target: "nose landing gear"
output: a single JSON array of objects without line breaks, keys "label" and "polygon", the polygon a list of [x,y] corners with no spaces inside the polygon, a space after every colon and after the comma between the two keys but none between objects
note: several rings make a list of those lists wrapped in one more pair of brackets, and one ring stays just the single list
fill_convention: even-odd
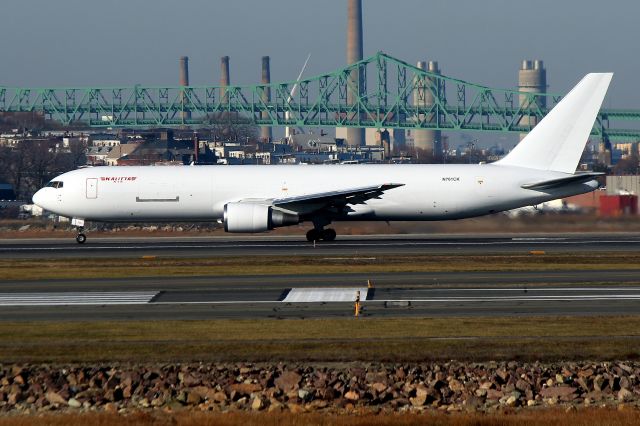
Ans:
[{"label": "nose landing gear", "polygon": [[84,228],[80,227],[76,229],[78,230],[77,231],[76,240],[78,244],[84,244],[87,238],[85,234],[84,233]]},{"label": "nose landing gear", "polygon": [[307,241],[311,242],[316,241],[324,240],[325,241],[334,241],[337,235],[335,230],[330,228],[328,229],[315,229],[315,228],[308,231],[306,235]]},{"label": "nose landing gear", "polygon": [[72,218],[71,223],[71,225],[75,227],[77,231],[76,240],[78,244],[84,244],[87,238],[85,234],[84,233],[84,227],[85,223],[84,219],[74,218]]}]

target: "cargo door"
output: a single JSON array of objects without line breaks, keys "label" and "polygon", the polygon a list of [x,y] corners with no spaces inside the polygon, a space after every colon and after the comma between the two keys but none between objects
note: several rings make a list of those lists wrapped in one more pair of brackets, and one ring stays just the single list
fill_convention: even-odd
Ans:
[{"label": "cargo door", "polygon": [[167,202],[171,203],[180,201],[179,193],[177,187],[174,182],[160,181],[153,182],[150,182],[140,186],[138,191],[138,195],[136,198],[136,202],[140,203],[145,202],[158,203],[163,202]]},{"label": "cargo door", "polygon": [[89,199],[96,199],[97,197],[97,185],[98,179],[96,178],[89,178],[87,179],[86,180],[86,198]]}]

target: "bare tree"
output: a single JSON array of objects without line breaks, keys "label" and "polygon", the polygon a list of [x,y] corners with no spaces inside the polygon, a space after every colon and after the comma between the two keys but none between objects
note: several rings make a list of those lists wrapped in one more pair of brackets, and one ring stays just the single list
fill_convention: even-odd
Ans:
[{"label": "bare tree", "polygon": [[43,186],[52,178],[57,175],[76,168],[84,154],[80,155],[77,151],[82,151],[82,147],[76,147],[69,153],[59,153],[56,148],[56,140],[22,140],[14,147],[8,147],[0,149],[0,178],[5,180],[13,186],[16,193],[16,197],[23,200],[28,199],[35,191]]},{"label": "bare tree", "polygon": [[24,147],[24,142],[20,142],[16,148],[8,147],[3,148],[0,154],[0,170],[2,170],[3,178],[4,179],[13,186],[17,199],[23,199],[26,193],[24,186],[25,182],[25,172],[27,159],[23,151]]},{"label": "bare tree", "polygon": [[41,187],[50,180],[57,158],[57,153],[54,145],[50,141],[44,140],[28,141],[29,147],[26,151],[27,155],[30,189],[34,191]]},{"label": "bare tree", "polygon": [[56,168],[65,171],[74,170],[86,164],[86,151],[87,147],[86,143],[76,139],[72,139],[69,144],[69,148],[68,152],[58,156],[60,161],[57,161]]},{"label": "bare tree", "polygon": [[221,141],[248,142],[256,142],[258,134],[258,127],[254,124],[252,120],[237,113],[218,113],[207,116],[207,120],[210,125],[210,130],[214,139]]},{"label": "bare tree", "polygon": [[640,171],[639,162],[637,156],[630,156],[630,157],[619,160],[613,168],[613,175],[637,175]]}]

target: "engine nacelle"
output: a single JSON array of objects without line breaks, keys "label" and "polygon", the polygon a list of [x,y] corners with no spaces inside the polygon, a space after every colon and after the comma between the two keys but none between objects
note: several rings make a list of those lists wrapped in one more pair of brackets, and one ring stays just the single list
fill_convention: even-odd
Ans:
[{"label": "engine nacelle", "polygon": [[232,202],[224,205],[224,214],[223,218],[225,232],[248,233],[263,232],[279,227],[298,224],[300,220],[298,215],[275,209],[271,206],[254,203]]}]

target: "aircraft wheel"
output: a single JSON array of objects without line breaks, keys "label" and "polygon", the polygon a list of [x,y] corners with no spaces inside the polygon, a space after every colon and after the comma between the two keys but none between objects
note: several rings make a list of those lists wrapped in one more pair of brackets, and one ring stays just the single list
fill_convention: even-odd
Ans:
[{"label": "aircraft wheel", "polygon": [[320,240],[321,236],[321,233],[315,229],[312,229],[307,232],[306,237],[307,241],[311,242]]},{"label": "aircraft wheel", "polygon": [[330,228],[322,231],[322,239],[325,241],[333,241],[335,240],[337,235],[335,230]]},{"label": "aircraft wheel", "polygon": [[85,243],[86,239],[86,235],[82,233],[79,233],[76,237],[76,239],[77,243],[81,244]]}]

